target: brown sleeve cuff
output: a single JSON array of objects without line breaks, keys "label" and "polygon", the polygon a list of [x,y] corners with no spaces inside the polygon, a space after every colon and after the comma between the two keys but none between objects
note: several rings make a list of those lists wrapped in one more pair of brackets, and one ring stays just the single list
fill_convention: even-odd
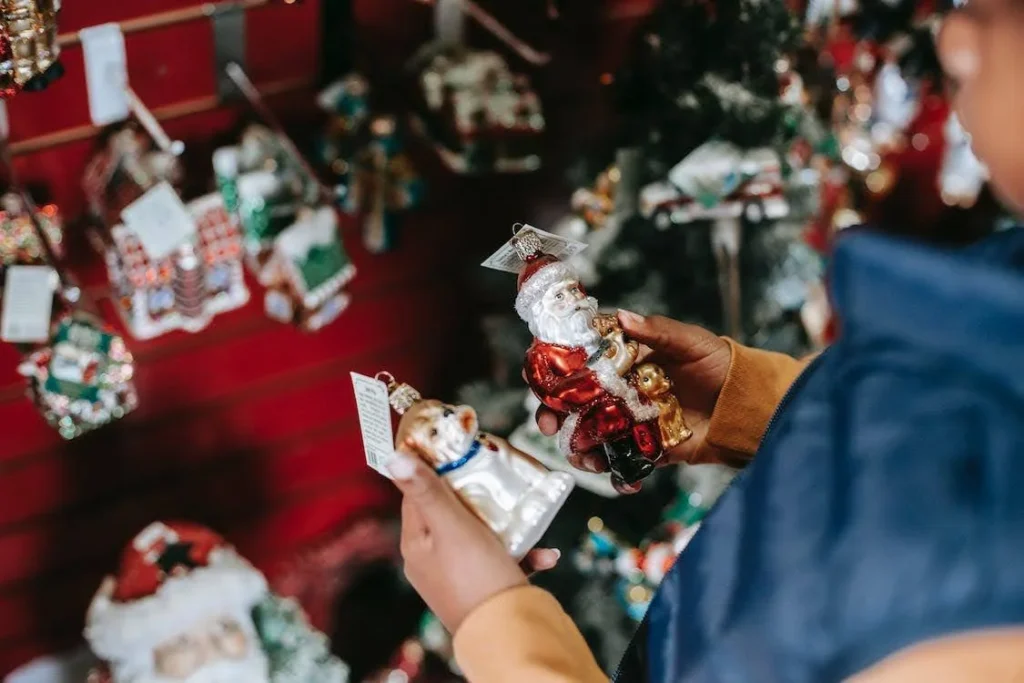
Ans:
[{"label": "brown sleeve cuff", "polygon": [[753,456],[779,403],[793,382],[811,359],[797,360],[784,354],[745,347],[725,337],[730,346],[732,354],[729,370],[710,420],[706,442],[712,447],[739,453],[749,457]]},{"label": "brown sleeve cuff", "polygon": [[578,629],[551,594],[539,588],[527,585],[499,593],[475,609],[463,622],[454,637],[455,657],[467,680],[473,683],[598,683],[608,683],[608,677],[602,672]]}]

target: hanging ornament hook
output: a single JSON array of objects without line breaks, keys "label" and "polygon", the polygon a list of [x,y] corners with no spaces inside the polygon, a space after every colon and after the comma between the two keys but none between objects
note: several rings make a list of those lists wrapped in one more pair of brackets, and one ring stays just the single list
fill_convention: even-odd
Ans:
[{"label": "hanging ornament hook", "polygon": [[396,380],[394,376],[389,372],[385,371],[379,371],[374,377],[375,379],[384,383],[390,388],[392,386],[396,384]]},{"label": "hanging ornament hook", "polygon": [[519,222],[517,222],[512,225],[512,235],[515,236],[524,228],[526,227],[526,224]]},{"label": "hanging ornament hook", "polygon": [[185,146],[181,140],[172,140],[168,135],[155,116],[130,87],[126,87],[126,92],[132,113],[145,129],[161,151],[178,157],[184,152]]}]

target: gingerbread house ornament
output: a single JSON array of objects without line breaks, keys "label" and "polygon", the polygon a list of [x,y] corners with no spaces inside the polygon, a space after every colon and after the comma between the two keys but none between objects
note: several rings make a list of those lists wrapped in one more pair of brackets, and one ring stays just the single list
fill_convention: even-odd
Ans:
[{"label": "gingerbread house ornament", "polygon": [[125,224],[115,226],[110,232],[111,241],[106,251],[107,266],[118,310],[132,335],[140,339],[148,339],[175,329],[196,332],[206,327],[216,314],[242,307],[250,299],[243,275],[242,237],[236,221],[228,214],[221,195],[211,194],[192,201],[186,206],[191,222],[178,245],[164,253],[147,249],[145,236]]},{"label": "gingerbread house ornament", "polygon": [[261,276],[261,283],[266,287],[265,304],[267,316],[278,321],[295,324],[307,331],[315,331],[335,320],[348,304],[350,297],[342,290],[355,274],[355,268],[344,249],[339,232],[337,216],[332,208],[324,206],[318,209],[303,211],[298,221],[278,235],[273,242],[272,253]]}]

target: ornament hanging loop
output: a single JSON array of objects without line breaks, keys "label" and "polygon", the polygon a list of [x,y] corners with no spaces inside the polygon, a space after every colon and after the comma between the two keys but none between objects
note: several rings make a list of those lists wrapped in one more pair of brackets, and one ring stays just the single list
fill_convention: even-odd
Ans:
[{"label": "ornament hanging loop", "polygon": [[515,236],[526,226],[524,223],[517,222],[512,225],[512,235]]},{"label": "ornament hanging loop", "polygon": [[390,373],[386,371],[379,371],[374,377],[375,379],[384,383],[390,390],[397,382],[394,376]]}]

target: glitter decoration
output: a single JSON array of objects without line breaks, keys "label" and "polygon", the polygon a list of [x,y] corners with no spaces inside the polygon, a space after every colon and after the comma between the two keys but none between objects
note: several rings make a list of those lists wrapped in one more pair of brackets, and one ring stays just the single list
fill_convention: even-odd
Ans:
[{"label": "glitter decoration", "polygon": [[133,381],[134,374],[133,359],[122,339],[111,330],[88,315],[72,314],[61,317],[54,326],[49,343],[31,354],[19,367],[19,372],[29,380],[28,393],[49,423],[66,439],[72,439],[122,417],[136,408],[138,401]]}]

